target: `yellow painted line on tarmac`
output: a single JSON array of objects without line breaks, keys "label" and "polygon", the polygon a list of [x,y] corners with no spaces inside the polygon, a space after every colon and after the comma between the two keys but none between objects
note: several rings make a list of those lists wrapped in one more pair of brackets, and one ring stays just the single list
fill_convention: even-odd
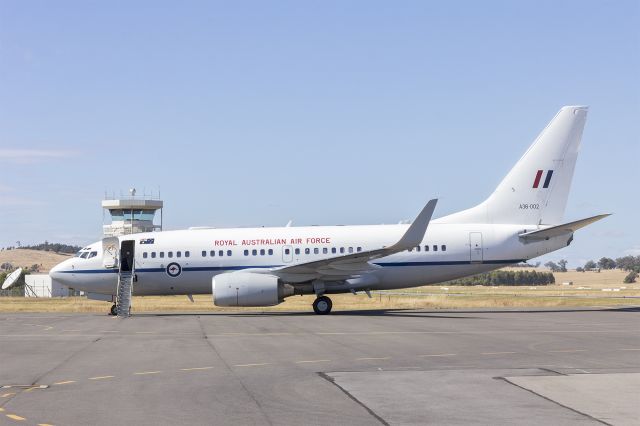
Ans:
[{"label": "yellow painted line on tarmac", "polygon": [[53,385],[62,385],[74,383],[76,382],[72,380],[70,381],[64,381],[53,383]]},{"label": "yellow painted line on tarmac", "polygon": [[248,364],[239,364],[233,366],[235,367],[250,367],[261,366],[270,365],[270,363],[252,363]]},{"label": "yellow painted line on tarmac", "polygon": [[455,356],[458,354],[450,353],[445,353],[441,354],[432,354],[420,355],[420,357],[446,357]]},{"label": "yellow painted line on tarmac", "polygon": [[44,423],[40,423],[40,424],[37,425],[39,426],[55,426],[53,425]]},{"label": "yellow painted line on tarmac", "polygon": [[483,355],[493,355],[510,354],[517,354],[517,352],[503,351],[501,352],[485,352],[480,354]]},{"label": "yellow painted line on tarmac", "polygon": [[89,380],[99,380],[113,378],[116,376],[108,375],[106,376],[98,376],[89,378]]},{"label": "yellow painted line on tarmac", "polygon": [[14,420],[19,421],[24,421],[27,420],[23,417],[19,416],[15,414],[6,414],[6,418],[7,417]]},{"label": "yellow painted line on tarmac", "polygon": [[552,350],[547,352],[554,353],[566,353],[581,352],[585,352],[588,350],[582,349],[570,349],[566,350]]},{"label": "yellow painted line on tarmac", "polygon": [[319,359],[317,360],[304,360],[296,361],[297,364],[310,363],[326,362],[330,362],[332,360],[326,359]]},{"label": "yellow painted line on tarmac", "polygon": [[5,398],[16,394],[12,392],[13,393],[7,393],[0,395],[0,397],[1,397]]},{"label": "yellow painted line on tarmac", "polygon": [[5,410],[5,409],[0,407],[0,412],[4,412]]},{"label": "yellow painted line on tarmac", "polygon": [[184,371],[188,371],[203,370],[207,370],[215,368],[213,367],[194,367],[192,368],[183,368],[179,370]]},{"label": "yellow painted line on tarmac", "polygon": [[389,357],[365,357],[361,358],[357,358],[356,360],[358,361],[373,360],[387,360],[391,358]]},{"label": "yellow painted line on tarmac", "polygon": [[133,374],[135,375],[141,375],[158,374],[163,372],[161,371],[148,371],[144,372],[137,372]]},{"label": "yellow painted line on tarmac", "polygon": [[618,350],[625,351],[640,351],[640,348],[622,348]]}]

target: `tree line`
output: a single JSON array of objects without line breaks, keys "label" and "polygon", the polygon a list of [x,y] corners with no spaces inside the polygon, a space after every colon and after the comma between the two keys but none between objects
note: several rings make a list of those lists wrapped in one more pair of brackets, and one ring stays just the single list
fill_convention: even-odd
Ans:
[{"label": "tree line", "polygon": [[21,245],[17,247],[13,246],[7,247],[6,250],[21,249],[27,249],[43,251],[50,251],[58,253],[74,254],[79,251],[82,247],[79,246],[60,243],[49,243],[47,240],[43,243],[32,245]]},{"label": "tree line", "polygon": [[540,272],[532,270],[518,271],[513,271],[497,270],[447,282],[448,285],[470,286],[474,285],[491,286],[517,286],[544,285],[555,284],[555,278],[552,272]]}]

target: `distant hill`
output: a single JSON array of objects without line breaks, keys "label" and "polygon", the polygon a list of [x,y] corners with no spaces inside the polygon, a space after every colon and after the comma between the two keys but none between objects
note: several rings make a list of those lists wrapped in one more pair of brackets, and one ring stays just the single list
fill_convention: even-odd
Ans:
[{"label": "distant hill", "polygon": [[57,253],[62,253],[73,254],[79,251],[81,248],[80,246],[64,244],[60,243],[50,243],[46,241],[43,243],[33,245],[29,245],[18,247],[10,247],[10,249],[27,249],[47,251],[51,251]]},{"label": "distant hill", "polygon": [[13,265],[13,267],[30,267],[37,264],[40,268],[38,273],[46,273],[57,264],[71,257],[71,254],[64,254],[47,251],[27,249],[14,249],[10,250],[0,250],[0,265],[7,262]]}]

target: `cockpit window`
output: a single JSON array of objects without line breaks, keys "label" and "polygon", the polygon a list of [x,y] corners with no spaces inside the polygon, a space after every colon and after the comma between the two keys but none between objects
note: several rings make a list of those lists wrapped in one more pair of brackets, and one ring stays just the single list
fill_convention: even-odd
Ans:
[{"label": "cockpit window", "polygon": [[97,251],[94,251],[90,252],[88,257],[89,259],[97,256]]},{"label": "cockpit window", "polygon": [[81,258],[86,259],[89,254],[89,252],[82,252],[82,254],[80,256]]}]

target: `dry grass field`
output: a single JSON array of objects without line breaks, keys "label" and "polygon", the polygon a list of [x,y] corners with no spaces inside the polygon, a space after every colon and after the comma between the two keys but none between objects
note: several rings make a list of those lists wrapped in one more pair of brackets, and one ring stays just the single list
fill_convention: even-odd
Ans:
[{"label": "dry grass field", "polygon": [[71,255],[57,253],[37,250],[21,249],[14,249],[12,250],[4,250],[0,251],[0,264],[7,262],[11,263],[15,267],[29,267],[35,264],[41,265],[40,269],[40,273],[46,273],[57,264],[69,258]]},{"label": "dry grass field", "polygon": [[[574,307],[619,306],[640,305],[640,284],[621,284],[625,275],[623,271],[614,270],[610,271],[580,273],[573,271],[555,274],[557,285],[549,286],[513,287],[461,287],[441,285],[421,287],[399,291],[374,293],[370,299],[364,294],[354,295],[350,294],[332,295],[334,311],[388,309],[452,309],[497,308]],[[299,296],[291,297],[278,306],[265,308],[221,308],[214,306],[210,295],[194,296],[194,304],[185,296],[133,297],[132,312],[192,311],[205,312],[245,311],[256,312],[299,311],[310,312],[314,296]],[[78,297],[61,299],[7,298],[0,298],[0,312],[87,312],[106,313],[111,304]],[[566,286],[560,283],[572,281],[574,285]]]}]

